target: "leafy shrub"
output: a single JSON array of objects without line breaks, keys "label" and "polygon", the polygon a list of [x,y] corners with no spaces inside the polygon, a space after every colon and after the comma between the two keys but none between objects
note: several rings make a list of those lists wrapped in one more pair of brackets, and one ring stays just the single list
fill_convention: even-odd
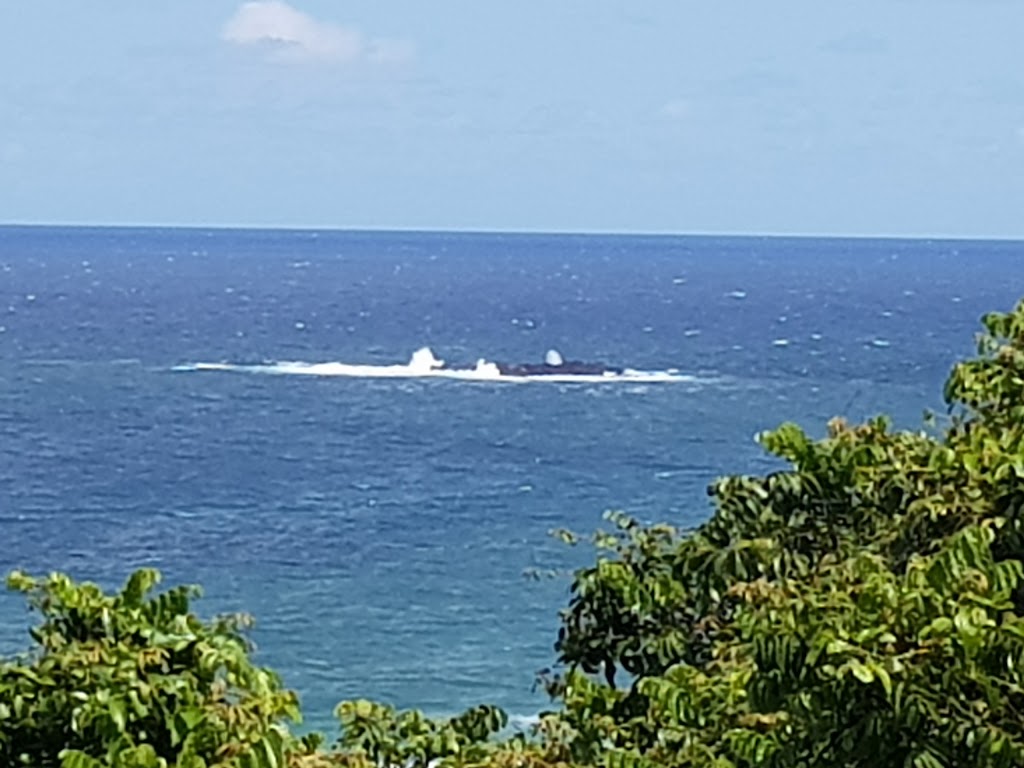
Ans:
[{"label": "leafy shrub", "polygon": [[[725,766],[914,766],[1024,766],[1024,590],[1021,579],[1024,536],[1024,308],[1023,302],[1010,313],[986,315],[976,358],[955,366],[944,391],[952,417],[939,433],[893,432],[882,417],[856,427],[835,419],[824,440],[813,440],[792,424],[760,437],[765,448],[792,466],[767,477],[726,477],[709,489],[717,504],[713,518],[689,535],[616,516],[616,530],[595,539],[612,554],[576,574],[557,647],[567,671],[549,685],[564,703],[557,715],[569,725],[568,749],[578,759],[610,765]],[[615,688],[617,668],[631,673],[624,688]],[[606,713],[600,734],[594,734],[595,713]],[[579,678],[600,671],[604,680]]]},{"label": "leafy shrub", "polygon": [[227,616],[205,623],[190,612],[190,599],[199,592],[195,587],[177,587],[156,595],[151,594],[160,577],[153,569],[136,571],[119,593],[110,596],[91,583],[76,584],[60,573],[40,580],[15,571],[8,579],[9,587],[24,594],[43,620],[30,632],[37,647],[24,657],[4,661],[0,667],[0,765],[77,768],[155,768],[159,766],[264,768],[283,764],[286,732],[281,721],[300,716],[295,695],[282,689],[276,674],[253,665],[244,631],[250,621],[244,616]]}]

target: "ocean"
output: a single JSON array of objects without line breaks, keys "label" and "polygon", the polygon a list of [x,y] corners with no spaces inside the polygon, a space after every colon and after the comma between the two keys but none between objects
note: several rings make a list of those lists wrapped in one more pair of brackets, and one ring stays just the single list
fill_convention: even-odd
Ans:
[{"label": "ocean", "polygon": [[[902,427],[918,427],[924,408],[940,409],[943,378],[955,360],[971,353],[981,314],[1011,307],[1024,293],[1024,243],[992,241],[35,227],[0,227],[0,569],[61,570],[114,587],[139,565],[161,568],[168,583],[200,583],[199,613],[245,610],[256,616],[257,657],[299,692],[311,727],[332,728],[331,708],[344,698],[369,697],[442,715],[485,701],[527,718],[548,703],[533,687],[534,673],[553,663],[558,610],[567,600],[569,578],[527,579],[529,569],[564,571],[588,562],[589,551],[566,548],[547,535],[555,527],[587,532],[600,526],[604,510],[623,510],[643,520],[695,526],[711,514],[706,485],[721,474],[770,472],[778,466],[753,441],[754,434],[791,419],[818,436],[834,414],[859,419],[885,411]],[[553,347],[569,357],[653,373],[638,380],[535,381],[469,380],[379,373],[426,346],[449,363],[471,366],[479,359],[534,363]],[[0,595],[0,652],[27,648],[30,618],[18,596]]]}]

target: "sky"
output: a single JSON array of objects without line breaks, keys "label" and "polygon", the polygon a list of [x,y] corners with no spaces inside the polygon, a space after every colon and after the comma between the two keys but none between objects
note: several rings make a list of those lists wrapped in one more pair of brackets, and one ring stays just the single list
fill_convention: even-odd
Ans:
[{"label": "sky", "polygon": [[688,0],[475,0],[265,0],[2,1],[0,15],[0,222],[399,229],[931,236],[1024,238],[1024,0],[757,0],[696,3]]}]

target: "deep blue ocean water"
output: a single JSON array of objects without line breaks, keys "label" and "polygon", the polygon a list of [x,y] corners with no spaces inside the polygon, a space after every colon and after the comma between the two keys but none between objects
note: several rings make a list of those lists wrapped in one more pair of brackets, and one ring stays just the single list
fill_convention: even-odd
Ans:
[{"label": "deep blue ocean water", "polygon": [[[1001,242],[752,238],[0,227],[0,569],[63,570],[113,586],[139,565],[160,567],[170,582],[199,582],[206,589],[200,613],[243,609],[256,615],[258,655],[300,693],[311,724],[327,728],[336,701],[364,695],[441,714],[486,700],[527,716],[547,703],[532,687],[534,671],[552,663],[557,610],[566,600],[568,580],[528,581],[524,569],[578,566],[586,554],[566,549],[546,535],[551,528],[594,529],[606,508],[689,526],[708,517],[707,483],[723,473],[770,471],[752,436],[789,419],[820,435],[829,416],[890,412],[900,426],[917,426],[924,407],[939,407],[942,381],[954,360],[971,352],[981,313],[1009,307],[1024,294],[1024,244]],[[572,357],[648,369],[678,368],[694,378],[683,384],[520,384],[409,379],[360,379],[175,371],[194,362],[332,361],[396,364],[427,343],[447,361],[539,360],[551,346]],[[29,618],[17,597],[0,596],[0,650],[26,648]]]}]

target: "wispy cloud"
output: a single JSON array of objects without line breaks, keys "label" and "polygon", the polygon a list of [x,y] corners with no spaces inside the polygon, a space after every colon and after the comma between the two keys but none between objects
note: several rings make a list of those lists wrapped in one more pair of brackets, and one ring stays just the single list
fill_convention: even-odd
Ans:
[{"label": "wispy cloud", "polygon": [[224,26],[221,36],[226,42],[242,46],[263,46],[271,49],[277,57],[337,62],[352,62],[362,59],[392,63],[413,57],[413,47],[409,42],[379,38],[368,38],[357,28],[315,18],[280,0],[256,0],[242,4]]}]

